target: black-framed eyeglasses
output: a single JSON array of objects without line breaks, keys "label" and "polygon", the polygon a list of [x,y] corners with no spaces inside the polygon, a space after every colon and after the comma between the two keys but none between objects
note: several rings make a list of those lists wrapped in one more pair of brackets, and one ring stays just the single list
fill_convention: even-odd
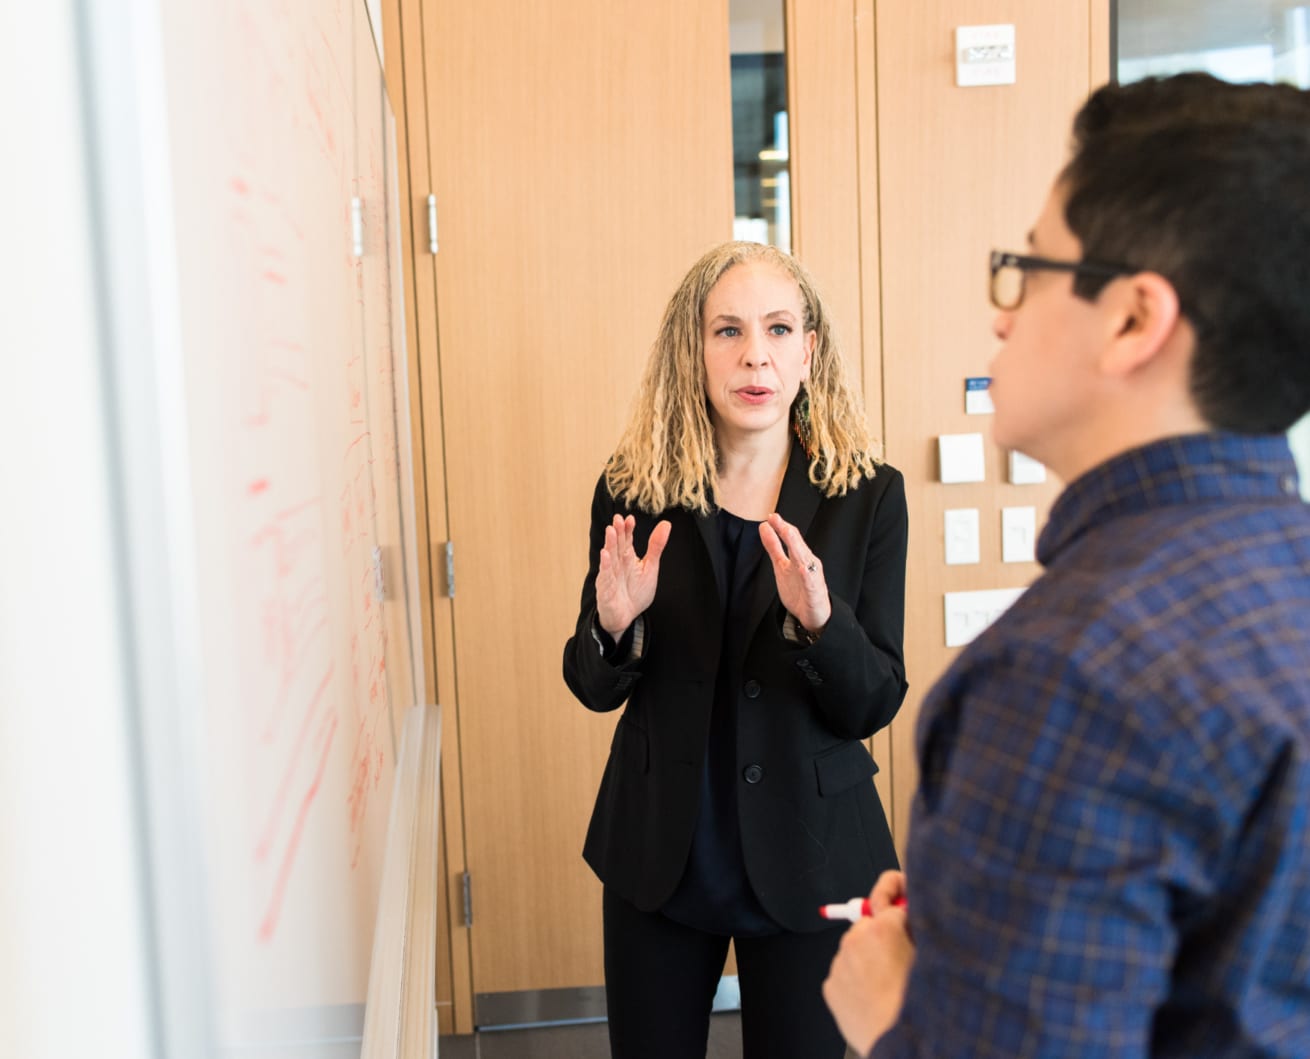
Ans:
[{"label": "black-framed eyeglasses", "polygon": [[994,250],[990,253],[990,300],[996,308],[1005,311],[1017,309],[1024,298],[1026,274],[1031,271],[1060,271],[1082,276],[1098,277],[1107,280],[1133,274],[1139,270],[1125,266],[1086,261],[1064,261]]}]

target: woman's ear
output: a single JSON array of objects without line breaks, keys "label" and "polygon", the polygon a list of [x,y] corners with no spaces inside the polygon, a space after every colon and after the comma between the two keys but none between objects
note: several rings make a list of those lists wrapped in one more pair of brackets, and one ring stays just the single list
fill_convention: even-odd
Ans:
[{"label": "woman's ear", "polygon": [[1141,272],[1116,281],[1102,293],[1112,313],[1110,324],[1113,333],[1106,345],[1101,360],[1102,368],[1110,374],[1126,376],[1148,364],[1166,347],[1177,330],[1181,319],[1179,298],[1172,284],[1156,272]]},{"label": "woman's ear", "polygon": [[804,373],[803,378],[808,379],[812,368],[812,364],[813,354],[817,346],[817,331],[811,330],[805,332],[804,338],[805,348],[805,355],[803,363],[804,369]]}]

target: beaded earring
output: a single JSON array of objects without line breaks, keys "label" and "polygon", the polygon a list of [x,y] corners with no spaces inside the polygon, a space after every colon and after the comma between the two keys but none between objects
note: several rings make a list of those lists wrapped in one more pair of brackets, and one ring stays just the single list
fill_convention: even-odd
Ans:
[{"label": "beaded earring", "polygon": [[808,457],[812,460],[815,456],[810,413],[810,400],[807,388],[803,385],[794,404],[793,427],[795,435],[800,442]]}]

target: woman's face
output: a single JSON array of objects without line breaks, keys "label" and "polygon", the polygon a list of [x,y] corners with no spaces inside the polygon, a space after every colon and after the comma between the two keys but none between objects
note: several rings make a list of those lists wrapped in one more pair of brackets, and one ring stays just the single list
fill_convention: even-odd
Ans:
[{"label": "woman's face", "polygon": [[763,434],[788,431],[789,410],[802,382],[808,378],[816,339],[815,331],[804,331],[804,310],[800,288],[789,274],[769,262],[749,261],[732,266],[720,278],[706,297],[703,319],[703,338],[707,394],[711,407],[711,420],[720,439],[743,440]]}]

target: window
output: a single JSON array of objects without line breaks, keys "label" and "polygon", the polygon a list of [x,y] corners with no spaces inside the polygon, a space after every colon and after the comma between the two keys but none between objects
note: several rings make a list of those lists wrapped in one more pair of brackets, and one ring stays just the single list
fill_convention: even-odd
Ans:
[{"label": "window", "polygon": [[[1116,79],[1125,83],[1145,77],[1200,70],[1229,81],[1282,81],[1310,89],[1310,3],[1282,0],[1115,0],[1113,17]],[[1310,502],[1310,414],[1289,430],[1289,440],[1298,463],[1302,495]]]},{"label": "window", "polygon": [[789,251],[791,247],[791,210],[785,40],[783,0],[730,0],[731,78],[735,208],[733,232],[736,239],[772,244]]}]

